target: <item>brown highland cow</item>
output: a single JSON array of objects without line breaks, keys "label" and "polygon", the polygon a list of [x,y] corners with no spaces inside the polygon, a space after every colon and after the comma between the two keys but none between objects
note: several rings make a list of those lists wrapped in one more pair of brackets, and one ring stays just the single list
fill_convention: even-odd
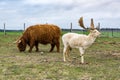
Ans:
[{"label": "brown highland cow", "polygon": [[37,52],[38,50],[39,52],[38,45],[40,43],[45,45],[47,44],[51,44],[51,48],[50,51],[51,53],[56,45],[57,49],[57,52],[61,51],[60,50],[60,40],[61,30],[58,26],[50,24],[38,24],[40,25],[35,25],[28,27],[20,38],[16,41],[17,45],[18,48],[20,52],[25,51],[27,45],[30,46],[29,52],[31,52],[33,47],[35,46]]}]

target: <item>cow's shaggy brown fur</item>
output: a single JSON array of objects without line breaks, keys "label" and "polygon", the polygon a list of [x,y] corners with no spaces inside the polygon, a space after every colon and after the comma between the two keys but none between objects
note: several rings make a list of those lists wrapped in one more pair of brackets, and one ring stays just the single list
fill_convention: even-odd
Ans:
[{"label": "cow's shaggy brown fur", "polygon": [[33,47],[35,46],[36,47],[36,51],[39,51],[38,46],[39,43],[46,45],[47,44],[51,44],[51,47],[50,52],[53,51],[53,50],[56,45],[57,49],[57,52],[61,51],[60,50],[60,40],[61,30],[58,26],[50,24],[38,24],[40,25],[35,25],[28,27],[20,38],[20,39],[17,40],[17,46],[20,52],[21,51],[25,51],[26,47],[26,45],[30,46],[29,52],[31,52]]}]

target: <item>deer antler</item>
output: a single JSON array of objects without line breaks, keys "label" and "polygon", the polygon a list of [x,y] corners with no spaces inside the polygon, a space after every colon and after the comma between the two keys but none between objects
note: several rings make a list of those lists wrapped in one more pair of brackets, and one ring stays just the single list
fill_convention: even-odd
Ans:
[{"label": "deer antler", "polygon": [[94,26],[93,18],[91,18],[91,23],[90,27],[91,29],[95,29]]},{"label": "deer antler", "polygon": [[80,17],[79,21],[79,25],[83,28],[86,29],[83,22],[83,17]]}]

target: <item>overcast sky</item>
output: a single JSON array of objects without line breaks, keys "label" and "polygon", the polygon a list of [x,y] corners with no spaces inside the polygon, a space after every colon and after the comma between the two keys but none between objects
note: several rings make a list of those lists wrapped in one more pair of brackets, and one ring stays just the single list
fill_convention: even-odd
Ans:
[{"label": "overcast sky", "polygon": [[78,26],[78,20],[82,15],[84,18],[84,24],[87,26],[91,25],[90,24],[90,19],[93,18],[94,20],[95,25],[97,26],[98,22],[100,22],[102,28],[120,28],[120,0],[0,0],[0,29],[3,29],[3,23],[6,23],[6,28],[9,29],[23,29],[23,24],[26,23],[26,27],[36,24],[42,24],[46,23],[55,24],[61,27],[62,28],[70,28],[70,24],[72,21],[73,25],[73,29],[74,28],[82,29]]}]

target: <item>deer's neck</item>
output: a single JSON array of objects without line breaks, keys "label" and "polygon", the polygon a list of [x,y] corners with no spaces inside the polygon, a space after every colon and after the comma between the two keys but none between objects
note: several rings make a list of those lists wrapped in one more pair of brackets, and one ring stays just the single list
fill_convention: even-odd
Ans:
[{"label": "deer's neck", "polygon": [[90,33],[88,36],[88,40],[91,41],[92,44],[96,39],[96,35],[95,37],[93,33]]}]

